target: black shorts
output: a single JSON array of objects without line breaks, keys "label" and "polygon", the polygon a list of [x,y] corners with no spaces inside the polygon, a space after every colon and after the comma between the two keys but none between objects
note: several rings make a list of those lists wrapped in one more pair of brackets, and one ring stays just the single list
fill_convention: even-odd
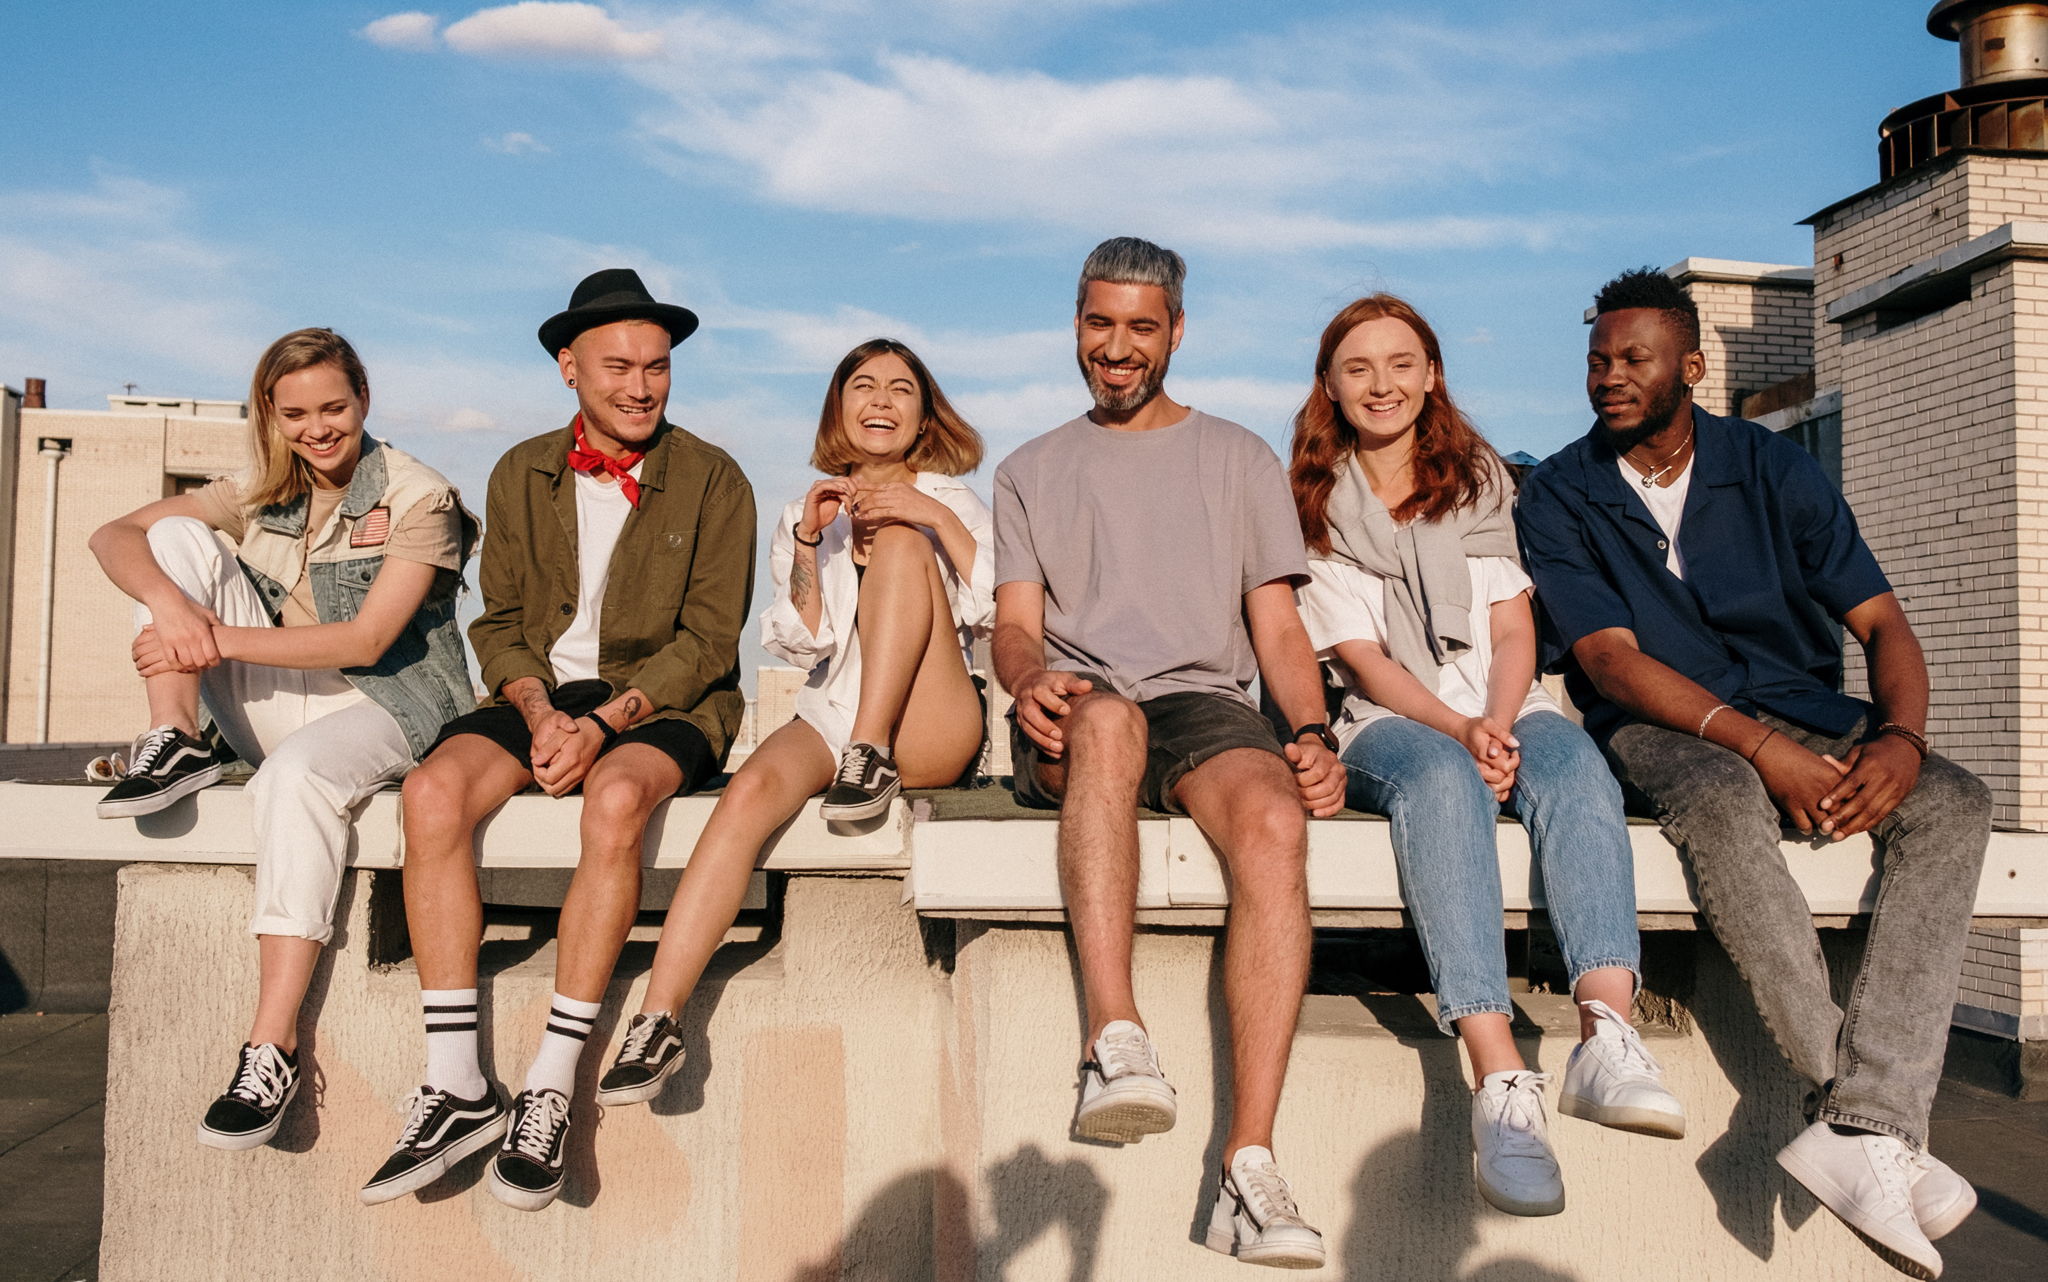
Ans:
[{"label": "black shorts", "polygon": [[[1185,774],[1209,759],[1232,749],[1253,748],[1269,752],[1285,761],[1285,755],[1269,721],[1249,704],[1223,695],[1206,692],[1176,692],[1137,702],[1148,730],[1148,754],[1137,800],[1141,806],[1171,814],[1186,813],[1174,798],[1174,789]],[[1038,746],[1018,724],[1014,707],[1009,715],[1014,789],[1018,801],[1028,806],[1057,809],[1061,799],[1048,792],[1038,771],[1045,759]],[[1105,678],[1090,672],[1075,672],[1100,692],[1113,689]]]},{"label": "black shorts", "polygon": [[[644,721],[623,731],[599,750],[599,758],[618,747],[636,743],[654,747],[672,759],[681,771],[682,781],[675,795],[681,796],[695,791],[720,772],[719,760],[704,735],[693,723],[677,718]],[[445,723],[427,754],[457,735],[476,735],[488,739],[512,756],[523,767],[529,767],[532,740],[523,715],[510,704],[494,704],[477,709]],[[614,694],[609,682],[594,679],[569,682],[549,691],[553,707],[576,719],[610,701]]]}]

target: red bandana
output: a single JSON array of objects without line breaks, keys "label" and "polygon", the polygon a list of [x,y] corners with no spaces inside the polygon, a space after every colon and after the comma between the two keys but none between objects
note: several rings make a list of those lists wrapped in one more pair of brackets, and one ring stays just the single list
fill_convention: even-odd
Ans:
[{"label": "red bandana", "polygon": [[624,497],[637,510],[640,494],[640,484],[629,472],[644,459],[644,452],[630,452],[620,459],[589,449],[586,442],[582,418],[580,413],[574,421],[574,444],[567,457],[568,465],[575,471],[594,475],[601,472],[611,475],[617,482]]}]

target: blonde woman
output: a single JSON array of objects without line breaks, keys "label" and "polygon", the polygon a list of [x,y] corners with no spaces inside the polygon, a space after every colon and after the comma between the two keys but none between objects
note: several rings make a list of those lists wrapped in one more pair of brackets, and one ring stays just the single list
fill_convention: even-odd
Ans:
[{"label": "blonde woman", "polygon": [[474,703],[454,616],[454,599],[477,526],[449,483],[434,470],[364,433],[370,399],[367,375],[351,344],[329,329],[302,329],[275,341],[258,362],[249,399],[252,462],[245,473],[145,506],[98,529],[89,544],[112,583],[139,602],[133,656],[145,685],[151,723],[120,780],[98,805],[102,818],[152,814],[219,779],[222,764],[200,733],[200,703],[235,754],[258,768],[249,783],[258,853],[251,932],[258,937],[260,974],[256,1011],[231,1082],[198,1124],[198,1141],[220,1149],[256,1148],[273,1137],[298,1083],[298,1016],[320,949],[328,941],[346,850],[351,806],[408,770],[444,723]]},{"label": "blonde woman", "polygon": [[993,612],[992,521],[987,507],[958,477],[980,465],[982,440],[949,403],[914,352],[895,340],[874,338],[850,351],[834,372],[821,415],[811,463],[825,475],[782,512],[772,544],[774,599],[762,618],[763,647],[809,673],[791,721],[771,733],[732,777],[696,846],[671,904],[642,1006],[598,1092],[599,1103],[614,1105],[650,1100],[682,1060],[682,1038],[675,1018],[733,919],[763,845],[813,794],[826,790],[821,812],[828,820],[857,821],[883,813],[901,787],[948,786],[973,767],[982,746],[985,717],[967,662],[973,637],[986,631]]}]

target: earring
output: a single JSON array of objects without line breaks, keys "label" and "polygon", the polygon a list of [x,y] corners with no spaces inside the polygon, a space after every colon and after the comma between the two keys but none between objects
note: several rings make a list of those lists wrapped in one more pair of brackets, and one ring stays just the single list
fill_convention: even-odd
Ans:
[{"label": "earring", "polygon": [[576,385],[576,380],[572,378],[567,380],[567,386],[573,389]]}]

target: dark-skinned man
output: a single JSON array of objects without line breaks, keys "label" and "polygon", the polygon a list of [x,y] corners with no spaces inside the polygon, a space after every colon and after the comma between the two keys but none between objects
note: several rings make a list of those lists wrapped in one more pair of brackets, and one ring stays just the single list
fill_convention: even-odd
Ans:
[{"label": "dark-skinned man", "polygon": [[[1955,1228],[1976,1204],[1968,1184],[1924,1148],[1990,820],[1990,795],[1975,776],[1927,749],[1928,678],[1920,646],[1840,493],[1802,448],[1754,423],[1707,414],[1692,403],[1692,388],[1706,373],[1695,304],[1666,274],[1646,269],[1624,273],[1599,291],[1588,353],[1587,388],[1597,424],[1531,475],[1518,505],[1518,526],[1544,618],[1544,661],[1565,671],[1572,694],[1631,796],[1657,817],[1694,872],[1703,909],[1792,1067],[1815,1085],[1813,1123],[1779,1154],[1779,1163],[1895,1267],[1918,1278],[1938,1277],[1942,1261],[1930,1241]],[[1882,855],[1881,884],[1847,1009],[1837,1006],[1810,913],[1780,845],[1783,824],[1825,840],[1870,832]],[[1864,648],[1871,701],[1841,694],[1837,623]]]}]

